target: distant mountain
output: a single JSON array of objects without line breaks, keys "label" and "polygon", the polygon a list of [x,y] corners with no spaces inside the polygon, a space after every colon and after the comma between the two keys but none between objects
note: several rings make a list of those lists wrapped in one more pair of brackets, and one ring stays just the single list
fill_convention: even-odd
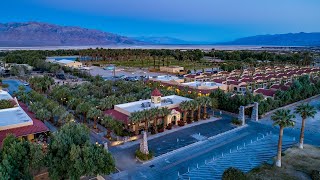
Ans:
[{"label": "distant mountain", "polygon": [[102,31],[70,26],[62,26],[51,24],[35,22],[27,22],[25,23],[10,23],[0,24],[0,46],[41,46],[76,46],[99,45],[108,45],[123,44],[127,45],[140,44],[142,43],[134,39],[119,35]]},{"label": "distant mountain", "polygon": [[235,40],[230,42],[220,43],[217,44],[228,45],[262,45],[283,46],[320,46],[320,34],[319,32],[311,33],[306,33],[302,32],[300,33],[292,33],[284,34],[264,35],[260,35],[241,38]]},{"label": "distant mountain", "polygon": [[171,45],[192,44],[192,42],[190,42],[183,40],[171,37],[155,37],[149,36],[151,37],[146,36],[143,36],[139,37],[134,37],[135,40],[141,41],[147,44],[165,45]]}]

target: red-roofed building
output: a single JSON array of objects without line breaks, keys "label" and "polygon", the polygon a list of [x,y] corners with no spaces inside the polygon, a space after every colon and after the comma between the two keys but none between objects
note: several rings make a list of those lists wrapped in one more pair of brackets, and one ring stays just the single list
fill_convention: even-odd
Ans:
[{"label": "red-roofed building", "polygon": [[277,84],[275,84],[271,86],[270,89],[277,90],[286,91],[291,87],[289,86]]},{"label": "red-roofed building", "polygon": [[261,88],[254,90],[254,95],[259,94],[263,95],[265,98],[274,98],[276,91],[271,89],[264,89]]},{"label": "red-roofed building", "polygon": [[151,96],[162,96],[161,92],[157,89],[157,88],[153,90],[151,94]]},{"label": "red-roofed building", "polygon": [[16,99],[13,99],[9,93],[2,91],[0,93],[5,95],[6,97],[4,98],[11,98],[10,100],[16,105],[12,108],[2,109],[0,111],[0,145],[4,139],[8,134],[12,134],[17,137],[20,138],[24,138],[31,141],[35,139],[38,135],[46,132],[49,131],[49,130],[43,122],[37,119],[36,119],[34,114],[28,110],[28,108],[24,103],[20,102],[18,103]]}]

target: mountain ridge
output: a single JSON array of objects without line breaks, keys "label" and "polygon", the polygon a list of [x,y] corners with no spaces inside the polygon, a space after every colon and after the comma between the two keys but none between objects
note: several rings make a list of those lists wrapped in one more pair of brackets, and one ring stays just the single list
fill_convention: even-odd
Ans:
[{"label": "mountain ridge", "polygon": [[217,43],[217,44],[226,45],[263,45],[284,46],[320,46],[320,32],[310,32],[312,33],[298,32],[300,33],[295,33],[275,34],[271,34],[261,35],[251,36],[240,38],[237,39],[233,41]]},{"label": "mountain ridge", "polygon": [[53,24],[37,22],[12,22],[8,23],[0,23],[0,46],[67,46],[90,45],[109,45],[122,44],[129,45],[140,44],[143,43],[128,37],[119,35],[112,33],[97,30],[84,28],[75,26],[62,26]]}]

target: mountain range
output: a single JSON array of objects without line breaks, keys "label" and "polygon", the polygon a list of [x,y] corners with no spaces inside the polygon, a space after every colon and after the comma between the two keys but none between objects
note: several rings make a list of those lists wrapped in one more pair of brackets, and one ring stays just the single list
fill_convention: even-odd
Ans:
[{"label": "mountain range", "polygon": [[61,26],[52,24],[35,22],[29,22],[25,23],[10,23],[0,24],[0,46],[4,47],[5,46],[60,46],[99,45],[105,45],[124,44],[128,45],[139,44],[142,43],[134,39],[119,35],[102,31],[70,26]]},{"label": "mountain range", "polygon": [[292,33],[284,34],[264,35],[260,35],[241,38],[228,42],[215,43],[186,41],[172,37],[149,37],[145,36],[139,37],[127,37],[112,33],[72,26],[63,26],[45,23],[35,22],[14,22],[10,23],[0,23],[0,47],[16,47],[39,46],[79,46],[110,45],[191,45],[198,44],[225,45],[261,45],[284,46],[320,46],[320,33],[317,32],[313,33]]}]

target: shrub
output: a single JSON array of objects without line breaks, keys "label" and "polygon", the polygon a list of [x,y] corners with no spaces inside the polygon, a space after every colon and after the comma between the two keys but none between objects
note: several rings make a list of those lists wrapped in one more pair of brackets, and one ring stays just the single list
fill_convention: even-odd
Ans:
[{"label": "shrub", "polygon": [[149,160],[153,158],[153,152],[149,152],[149,154],[143,154],[139,149],[135,151],[135,156],[139,159],[143,161],[145,161]]},{"label": "shrub", "polygon": [[311,173],[311,179],[314,180],[320,180],[320,171],[318,170],[312,170]]},{"label": "shrub", "polygon": [[246,176],[245,173],[244,173],[240,170],[236,168],[231,167],[227,169],[226,169],[223,174],[222,176],[222,180],[246,180]]},{"label": "shrub", "polygon": [[5,109],[14,107],[14,103],[9,100],[0,100],[0,109]]},{"label": "shrub", "polygon": [[184,126],[184,122],[182,121],[178,121],[178,126]]},{"label": "shrub", "polygon": [[231,122],[232,124],[237,125],[241,125],[242,123],[242,121],[237,119],[238,118],[233,118]]},{"label": "shrub", "polygon": [[170,123],[167,125],[167,129],[170,130],[172,129],[172,123]]}]

